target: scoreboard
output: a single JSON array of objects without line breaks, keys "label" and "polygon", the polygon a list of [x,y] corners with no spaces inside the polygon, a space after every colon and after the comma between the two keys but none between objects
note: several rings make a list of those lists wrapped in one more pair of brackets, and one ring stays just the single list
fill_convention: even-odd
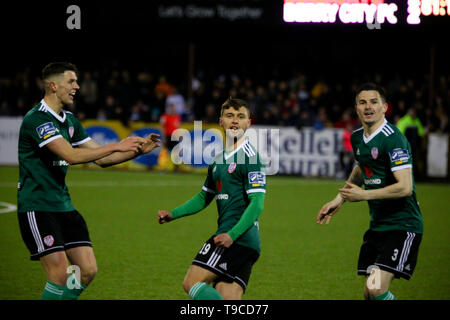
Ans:
[{"label": "scoreboard", "polygon": [[417,25],[422,23],[425,18],[442,16],[448,18],[450,15],[450,0],[405,0],[401,1],[377,0],[284,0],[283,7],[283,21],[289,23],[339,23],[347,24],[351,23],[384,24],[404,24]]}]

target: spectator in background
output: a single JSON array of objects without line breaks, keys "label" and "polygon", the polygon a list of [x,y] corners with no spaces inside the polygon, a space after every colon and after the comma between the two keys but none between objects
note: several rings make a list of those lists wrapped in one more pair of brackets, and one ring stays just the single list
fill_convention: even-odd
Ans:
[{"label": "spectator in background", "polygon": [[92,78],[92,72],[86,71],[83,75],[83,79],[80,85],[80,94],[82,98],[82,102],[84,106],[80,109],[85,113],[87,117],[92,117],[95,113],[95,106],[98,100],[98,86],[97,81]]},{"label": "spectator in background", "polygon": [[123,107],[125,113],[128,114],[133,105],[136,103],[136,97],[137,95],[135,87],[131,82],[131,78],[129,70],[123,70],[121,74],[121,80],[118,85],[118,100],[119,104]]},{"label": "spectator in background", "polygon": [[317,116],[313,124],[313,128],[317,130],[321,130],[327,128],[331,128],[332,126],[332,124],[327,115],[326,110],[324,107],[319,107]]},{"label": "spectator in background", "polygon": [[346,121],[342,123],[346,124],[345,125],[342,140],[342,145],[339,154],[339,159],[342,171],[337,174],[337,178],[344,178],[349,177],[353,169],[354,159],[353,149],[351,143],[351,135],[353,131],[354,127],[351,121]]},{"label": "spectator in background", "polygon": [[155,95],[157,95],[160,93],[161,93],[165,96],[163,97],[167,97],[173,93],[173,88],[171,84],[169,83],[164,75],[161,75],[158,80],[158,82],[155,87],[154,90]]},{"label": "spectator in background", "polygon": [[171,94],[167,96],[165,104],[165,113],[170,114],[170,107],[172,104],[174,108],[174,112],[179,115],[182,121],[184,121],[183,117],[186,117],[187,112],[186,107],[186,103],[184,98],[179,92],[177,87],[173,86],[172,88],[172,92]]},{"label": "spectator in background", "polygon": [[170,152],[177,143],[177,141],[171,141],[171,137],[174,131],[179,128],[181,123],[181,119],[180,115],[176,112],[174,104],[169,104],[166,112],[161,116],[160,121],[161,125],[163,129],[164,138],[164,142],[169,152]]},{"label": "spectator in background", "polygon": [[416,109],[414,108],[410,108],[407,113],[407,114],[400,118],[397,123],[396,125],[399,130],[400,130],[402,134],[406,135],[406,132],[408,128],[415,128],[416,131],[417,129],[417,135],[421,137],[425,136],[425,132],[422,124],[420,120],[417,116]]},{"label": "spectator in background", "polygon": [[422,147],[422,138],[424,137],[425,133],[423,126],[420,120],[417,116],[415,108],[410,108],[406,115],[405,115],[399,119],[396,125],[400,132],[405,135],[411,146],[412,157],[418,160],[413,162],[413,170],[418,178],[421,178],[423,173],[423,163],[424,159],[422,156],[422,152],[418,152]]},{"label": "spectator in background", "polygon": [[[176,112],[174,104],[169,104],[165,113],[160,117],[160,121],[163,131],[163,139],[165,147],[165,150],[162,150],[160,157],[164,157],[168,158],[164,161],[164,169],[169,170],[174,170],[173,162],[168,159],[171,154],[172,150],[179,141],[172,141],[171,137],[175,130],[179,128],[181,124],[181,116]],[[178,168],[175,164],[175,171]]]},{"label": "spectator in background", "polygon": [[130,117],[129,120],[132,121],[148,121],[150,118],[150,107],[143,102],[142,100],[138,100],[136,104],[135,103],[131,109]]},{"label": "spectator in background", "polygon": [[153,76],[149,73],[144,71],[145,72],[140,72],[137,74],[136,81],[137,98],[143,101],[144,104],[149,104],[152,100],[154,93],[152,89],[155,87],[154,82]]},{"label": "spectator in background", "polygon": [[333,127],[338,128],[353,130],[357,124],[359,120],[353,117],[352,116],[353,110],[349,108],[345,110],[342,114],[340,119],[333,124]]},{"label": "spectator in background", "polygon": [[166,98],[163,91],[156,91],[153,99],[150,106],[151,108],[151,122],[159,122],[161,115],[165,112]]},{"label": "spectator in background", "polygon": [[216,108],[213,104],[209,104],[206,106],[206,110],[205,115],[202,120],[204,122],[208,124],[213,124],[218,122],[217,111],[216,113]]},{"label": "spectator in background", "polygon": [[7,101],[6,100],[2,100],[0,104],[0,116],[10,116],[11,114],[11,109]]}]

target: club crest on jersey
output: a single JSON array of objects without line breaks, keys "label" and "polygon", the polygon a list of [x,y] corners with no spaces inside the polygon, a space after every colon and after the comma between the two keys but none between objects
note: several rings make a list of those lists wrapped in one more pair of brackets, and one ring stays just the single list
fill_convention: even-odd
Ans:
[{"label": "club crest on jersey", "polygon": [[74,127],[72,126],[70,126],[68,130],[69,136],[71,139],[73,137],[74,133]]},{"label": "club crest on jersey", "polygon": [[56,130],[52,122],[47,122],[37,127],[36,130],[38,134],[39,138],[43,139],[47,139],[48,138],[56,133]]},{"label": "club crest on jersey", "polygon": [[230,164],[228,168],[228,173],[230,173],[230,174],[234,172],[236,168],[237,164],[233,162],[233,163]]},{"label": "club crest on jersey", "polygon": [[256,172],[249,172],[248,176],[249,182],[252,186],[258,186],[265,185],[266,181],[266,178],[264,173],[260,171]]},{"label": "club crest on jersey", "polygon": [[373,159],[377,159],[379,154],[378,149],[377,147],[373,147],[371,150],[371,155]]},{"label": "club crest on jersey", "polygon": [[43,240],[47,247],[51,247],[54,243],[54,239],[52,235],[49,235],[45,237],[44,238]]}]

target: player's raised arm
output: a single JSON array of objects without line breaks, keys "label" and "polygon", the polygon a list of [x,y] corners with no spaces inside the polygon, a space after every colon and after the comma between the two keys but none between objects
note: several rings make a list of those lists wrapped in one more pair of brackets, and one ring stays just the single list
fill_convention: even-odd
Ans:
[{"label": "player's raised arm", "polygon": [[[72,165],[94,161],[107,156],[115,152],[126,152],[139,153],[141,149],[141,145],[147,141],[143,138],[139,137],[129,137],[119,142],[100,147],[100,146],[93,148],[73,148],[66,139],[55,139],[46,145],[51,151]],[[90,140],[87,144],[94,142]]]},{"label": "player's raised arm", "polygon": [[203,190],[181,205],[177,207],[171,211],[161,210],[158,211],[158,221],[160,224],[174,220],[179,218],[197,213],[207,207],[211,202],[214,198],[214,194]]},{"label": "player's raised arm", "polygon": [[[158,134],[151,133],[147,137],[138,139],[143,142],[141,143],[139,152],[131,151],[114,152],[111,154],[96,160],[95,161],[96,164],[104,168],[124,162],[134,158],[142,154],[146,154],[150,152],[161,145],[157,144],[161,141]],[[88,148],[92,149],[100,147],[98,143],[93,140],[90,140],[85,143],[79,146],[82,148]]]}]

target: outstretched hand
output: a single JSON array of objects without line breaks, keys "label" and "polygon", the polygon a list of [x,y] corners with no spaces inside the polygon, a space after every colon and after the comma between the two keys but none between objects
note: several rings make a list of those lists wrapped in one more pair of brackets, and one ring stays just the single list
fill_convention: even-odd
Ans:
[{"label": "outstretched hand", "polygon": [[335,198],[335,199],[325,204],[320,210],[317,216],[316,217],[316,223],[322,225],[325,220],[327,225],[330,221],[332,216],[339,210],[342,205],[342,203],[339,199]]},{"label": "outstretched hand", "polygon": [[152,133],[150,134],[144,138],[146,140],[145,141],[141,146],[141,150],[142,154],[146,154],[159,147],[161,146],[158,143],[162,141],[159,139],[160,135],[155,133]]}]

